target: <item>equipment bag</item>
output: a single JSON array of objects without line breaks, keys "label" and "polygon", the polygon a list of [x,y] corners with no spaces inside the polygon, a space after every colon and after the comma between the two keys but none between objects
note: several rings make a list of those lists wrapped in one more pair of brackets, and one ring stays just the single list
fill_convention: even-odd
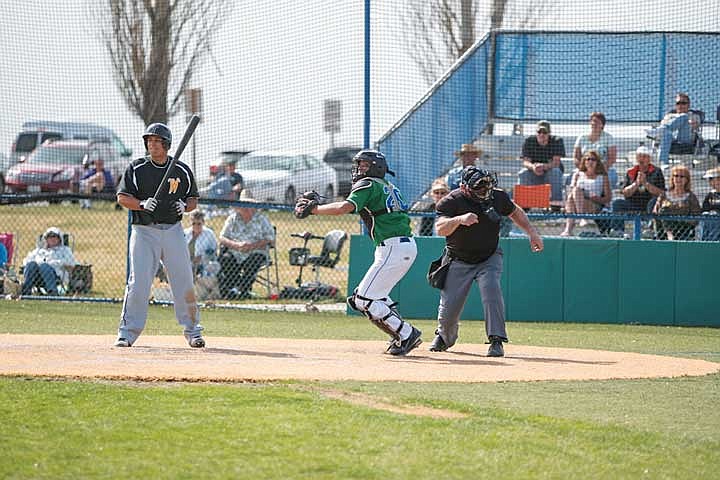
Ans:
[{"label": "equipment bag", "polygon": [[432,288],[443,289],[445,284],[450,265],[453,259],[447,255],[447,251],[444,249],[442,256],[432,262],[431,262],[427,276],[428,283]]}]

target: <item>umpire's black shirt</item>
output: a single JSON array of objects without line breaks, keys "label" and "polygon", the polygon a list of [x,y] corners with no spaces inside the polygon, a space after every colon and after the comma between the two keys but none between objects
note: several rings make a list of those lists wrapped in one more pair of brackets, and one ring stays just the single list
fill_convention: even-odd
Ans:
[{"label": "umpire's black shirt", "polygon": [[[182,215],[178,215],[174,205],[177,200],[182,200],[187,203],[187,197],[199,197],[196,183],[193,175],[189,167],[181,161],[177,161],[172,172],[169,176],[166,185],[161,191],[155,211],[151,213],[144,211],[131,211],[133,225],[148,225],[153,223],[174,224],[182,220]],[[170,163],[171,157],[162,165],[154,163],[149,156],[132,161],[123,174],[119,183],[117,193],[130,195],[142,201],[148,198],[153,197]]]},{"label": "umpire's black shirt", "polygon": [[478,223],[468,226],[461,225],[451,234],[446,239],[448,252],[451,257],[469,263],[476,264],[487,260],[497,249],[499,241],[500,223],[490,220],[484,212],[491,203],[497,213],[503,216],[508,216],[514,211],[515,206],[506,192],[500,189],[494,189],[492,200],[482,204],[468,199],[459,189],[455,189],[439,201],[436,207],[437,216],[450,218],[472,212],[478,216]]}]

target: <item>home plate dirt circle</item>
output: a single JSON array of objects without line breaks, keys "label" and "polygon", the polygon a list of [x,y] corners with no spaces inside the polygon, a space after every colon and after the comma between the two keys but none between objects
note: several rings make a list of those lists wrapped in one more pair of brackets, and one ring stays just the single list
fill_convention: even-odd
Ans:
[{"label": "home plate dirt circle", "polygon": [[384,354],[385,343],[378,341],[323,340],[225,337],[207,337],[208,346],[203,349],[190,349],[182,336],[142,336],[131,349],[112,347],[115,336],[87,335],[19,335],[1,334],[0,375],[17,375],[130,380],[175,381],[220,381],[225,382],[287,380],[291,379],[337,381],[481,382],[559,380],[622,379],[705,375],[720,371],[720,363],[691,359],[609,351],[536,347],[508,344],[505,349],[506,356],[501,358],[486,358],[487,344],[459,344],[446,353],[429,352],[425,343],[405,357],[394,357]]}]

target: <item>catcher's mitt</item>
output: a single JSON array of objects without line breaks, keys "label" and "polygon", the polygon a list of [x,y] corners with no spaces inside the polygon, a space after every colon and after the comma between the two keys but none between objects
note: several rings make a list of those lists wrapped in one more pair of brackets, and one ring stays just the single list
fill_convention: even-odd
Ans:
[{"label": "catcher's mitt", "polygon": [[294,211],[296,218],[301,219],[305,218],[311,215],[312,211],[315,207],[319,205],[320,195],[315,191],[307,191],[300,196],[297,200]]}]

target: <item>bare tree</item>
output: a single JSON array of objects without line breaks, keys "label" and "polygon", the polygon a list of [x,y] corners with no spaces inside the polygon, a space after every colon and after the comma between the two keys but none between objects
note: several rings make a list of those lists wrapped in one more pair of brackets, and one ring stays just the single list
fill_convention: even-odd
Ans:
[{"label": "bare tree", "polygon": [[154,122],[167,122],[179,109],[183,95],[191,80],[194,72],[205,54],[209,53],[212,41],[228,11],[228,0],[104,0],[90,9],[101,26],[101,37],[110,57],[117,84],[129,108],[147,124]]},{"label": "bare tree", "polygon": [[[491,0],[489,19],[479,15],[480,4],[487,3],[480,0],[407,0],[408,15],[403,17],[403,30],[409,54],[415,62],[429,86],[437,81],[446,70],[473,45],[482,32],[501,28],[505,19],[508,0]],[[538,12],[538,7],[529,7],[516,19],[512,19],[515,26],[526,26]]]}]

